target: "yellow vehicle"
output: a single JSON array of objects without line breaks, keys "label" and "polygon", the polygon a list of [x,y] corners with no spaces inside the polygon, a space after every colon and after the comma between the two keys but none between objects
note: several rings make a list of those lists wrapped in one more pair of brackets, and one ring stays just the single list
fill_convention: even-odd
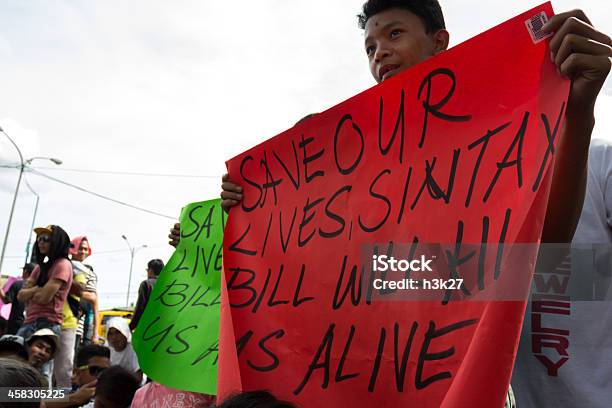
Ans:
[{"label": "yellow vehicle", "polygon": [[113,317],[121,317],[126,319],[130,321],[133,315],[133,310],[126,308],[116,308],[112,309],[99,311],[99,320],[96,329],[99,337],[99,341],[102,345],[106,343],[106,324],[109,319]]}]

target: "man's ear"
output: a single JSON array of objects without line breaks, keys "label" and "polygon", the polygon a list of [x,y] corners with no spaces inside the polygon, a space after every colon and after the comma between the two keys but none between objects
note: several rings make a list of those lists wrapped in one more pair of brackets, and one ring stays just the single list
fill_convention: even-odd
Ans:
[{"label": "man's ear", "polygon": [[450,35],[448,31],[444,29],[440,29],[432,35],[433,42],[434,46],[433,54],[436,55],[444,51],[448,48],[449,40]]}]

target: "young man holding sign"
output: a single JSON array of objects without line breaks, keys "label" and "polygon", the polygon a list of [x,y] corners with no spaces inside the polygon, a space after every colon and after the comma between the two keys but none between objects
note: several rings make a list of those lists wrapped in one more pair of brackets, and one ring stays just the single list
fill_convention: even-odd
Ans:
[{"label": "young man holding sign", "polygon": [[[608,37],[592,28],[583,13],[578,11],[558,15],[543,27],[539,26],[538,34],[555,32],[550,41],[551,58],[561,74],[572,79],[570,96],[567,105],[563,104],[562,110],[567,106],[565,110],[565,120],[560,128],[560,136],[557,140],[555,153],[557,157],[551,170],[555,172],[553,179],[552,186],[542,240],[546,242],[570,242],[574,232],[584,193],[588,147],[593,126],[593,110],[596,97],[610,69],[610,41]],[[365,29],[365,40],[364,47],[369,60],[370,71],[378,83],[383,82],[424,61],[431,57],[441,53],[447,49],[449,36],[446,30],[439,4],[435,1],[423,1],[418,3],[409,1],[370,1],[364,6],[363,13],[360,17],[360,26]],[[488,365],[495,366],[497,372],[505,376],[511,366],[512,356],[506,358],[505,363],[495,355],[495,347],[489,347],[495,338],[490,331],[476,339],[478,343],[475,349],[486,350],[488,356],[486,360]],[[222,195],[224,208],[228,208],[239,203],[242,199],[242,189],[231,181],[227,175],[223,180],[223,191]],[[562,88],[558,86],[562,81],[554,75],[552,64],[547,62],[546,65],[549,70],[546,78],[553,80],[555,85],[554,91],[558,93],[563,92],[564,99],[570,86],[569,82],[565,82]],[[243,262],[248,262],[251,260],[241,256],[260,256],[258,252],[248,246],[241,246],[239,250],[235,250],[233,256]],[[334,157],[336,166],[342,175],[349,174],[355,167],[341,167],[338,163],[337,151],[351,150],[351,145],[345,143],[341,149],[336,149],[336,143],[334,138]],[[511,310],[508,307],[509,314],[503,314],[503,308],[497,304],[490,309],[495,309],[504,320],[509,315],[512,319],[520,320],[522,315],[520,308],[516,307]],[[506,77],[508,81],[505,87],[511,89],[515,80],[518,85],[522,78],[518,75],[517,68],[511,67],[506,67]],[[301,393],[304,385],[308,383],[312,370],[309,370],[297,388],[282,390],[286,395],[290,392],[305,399],[310,398]],[[264,242],[263,252],[267,236],[266,228],[261,223],[257,224],[256,216],[252,215],[253,223],[251,224],[249,218],[249,227],[257,228],[259,232],[254,235]],[[457,390],[464,390],[468,384],[467,375],[464,375],[460,382],[455,387],[449,401],[455,401],[462,392]],[[248,320],[250,324],[244,324],[239,328],[242,333],[249,333],[245,330],[252,328],[251,316],[245,316],[240,310],[236,310],[236,314],[242,319],[242,323]],[[497,398],[501,393],[501,389],[508,384],[503,379],[494,384],[496,393],[490,392],[490,398]],[[473,359],[470,373],[478,373],[483,379],[487,374],[484,368],[478,367]],[[265,380],[258,380],[264,376],[251,371],[249,372],[251,384],[265,383]],[[363,190],[363,178],[355,178],[349,187],[355,192],[359,186]],[[262,175],[264,166],[262,166],[261,171],[257,176],[266,178],[266,188],[280,182],[274,179],[270,182],[268,174]],[[498,37],[496,41],[504,40],[510,45],[522,43],[515,41],[513,36],[505,35],[505,37]],[[239,235],[235,229],[231,239],[236,249],[239,241],[243,239],[245,235]],[[387,193],[397,196],[401,189],[390,186],[391,182],[386,182]],[[261,199],[251,206],[243,204],[245,211],[258,211],[257,206],[262,207]],[[241,156],[242,164],[246,162],[246,156],[255,163],[255,157],[262,153],[259,151],[250,156],[250,151]],[[225,258],[226,266],[233,267],[237,270],[241,262],[235,261],[232,265],[232,256]],[[422,390],[429,385],[419,381],[418,372],[415,378],[415,389]],[[321,365],[318,365],[320,354],[316,353],[309,368],[319,369]],[[430,318],[424,314],[420,316],[417,311],[412,314],[424,324]],[[233,159],[230,164],[233,174],[237,173],[239,159]],[[280,229],[280,235],[283,253],[286,249],[287,238]],[[491,88],[481,89],[472,89],[473,93],[479,92],[483,94],[495,88],[492,83]],[[323,153],[315,153],[311,150],[311,155],[307,158],[304,152],[304,164],[306,165],[307,160],[312,161],[313,157]],[[487,47],[479,47],[478,52],[486,54],[492,44],[497,43],[487,43]],[[546,52],[545,44],[541,44],[538,49],[540,59]],[[528,242],[533,242],[537,241],[540,230],[530,236]],[[381,225],[376,223],[376,227],[365,228],[360,224],[363,231],[370,233]],[[300,181],[289,174],[291,181],[297,190]],[[337,391],[334,396],[339,399],[344,398],[350,398],[350,396]],[[265,316],[256,321],[263,325],[272,320]],[[302,243],[298,232],[298,245],[305,246],[310,238],[310,234]],[[379,343],[384,345],[385,332],[383,326]],[[316,200],[311,203],[306,197],[306,206],[313,206],[321,200]],[[423,216],[432,212],[431,207],[422,211],[419,215]],[[333,322],[326,333],[334,334],[335,327]],[[323,262],[318,262],[318,270],[327,270]],[[505,347],[509,351],[505,354],[509,355],[512,348],[509,339]],[[241,211],[236,219],[245,220],[245,215]],[[338,374],[336,378],[337,383],[346,379]],[[401,156],[403,145],[401,145],[399,152],[399,162],[402,163]],[[435,391],[427,391],[434,396],[430,401],[434,401],[436,397]],[[403,384],[403,376],[399,381],[398,392]],[[308,361],[307,355],[300,364],[305,365]],[[368,385],[369,391],[374,389],[372,381]],[[263,268],[268,266],[261,262],[256,265]],[[380,146],[382,156],[386,155],[386,151]],[[321,344],[324,346],[328,338],[327,334]],[[321,387],[327,387],[327,376]],[[306,181],[308,184],[308,170],[305,168]],[[306,141],[302,139],[297,141],[305,146]],[[364,149],[356,154],[359,160]],[[311,186],[305,190],[312,192],[315,187]],[[475,399],[480,397],[473,393],[470,398]],[[495,322],[488,318],[488,323],[493,326]],[[537,70],[539,66],[532,65],[531,70]],[[384,170],[382,174],[391,174],[390,170]],[[438,226],[443,224],[430,222],[430,225]],[[330,229],[323,233],[331,237]],[[370,95],[376,94],[376,90],[369,90]],[[328,141],[330,132],[324,131]],[[361,363],[361,359],[354,359],[353,362]],[[387,89],[391,84],[378,88]],[[396,222],[400,223],[401,211]],[[432,234],[428,236],[442,236],[442,234]],[[552,144],[549,133],[547,128],[547,136]],[[386,401],[393,402],[393,398],[389,397]],[[416,222],[410,225],[421,227]],[[510,164],[505,158],[503,164]],[[307,213],[303,219],[310,219]],[[371,209],[371,214],[376,213],[375,209]],[[557,123],[561,122],[561,112]],[[244,169],[240,163],[240,173]],[[543,214],[544,206],[539,206]],[[352,317],[347,317],[345,321],[350,321]],[[361,131],[357,130],[356,134],[361,135]],[[501,167],[500,163],[496,163],[497,168]],[[321,185],[322,192],[327,190]],[[279,257],[284,255],[278,250]],[[374,98],[378,107],[378,98]],[[466,176],[461,176],[462,180],[466,180]],[[310,171],[311,179],[315,177]],[[353,245],[355,242],[355,235],[353,235]],[[451,376],[448,372],[441,374]],[[382,113],[382,97],[380,104]],[[260,186],[260,194],[264,188]],[[276,191],[274,191],[274,199],[276,199]],[[331,297],[331,289],[327,295]],[[554,135],[558,134],[555,127]],[[537,77],[539,71],[533,74]],[[312,195],[308,198],[318,198]],[[248,266],[256,269],[258,266]],[[483,217],[483,231],[485,221]],[[368,343],[364,339],[361,343]],[[266,150],[263,150],[264,159]],[[435,195],[434,199],[441,198]],[[433,107],[427,102],[429,108]],[[371,379],[376,377],[373,373]],[[542,64],[539,59],[537,64]],[[350,226],[347,231],[352,231]],[[269,256],[269,250],[265,256]],[[342,117],[348,116],[352,120],[349,114]],[[429,307],[426,312],[430,313]],[[506,53],[511,55],[512,51]],[[286,256],[283,260],[290,258]],[[479,384],[482,383],[472,379]],[[485,218],[488,224],[488,217]],[[322,245],[316,248],[321,249]],[[322,274],[316,277],[321,278]],[[524,31],[524,26],[520,25]],[[366,151],[366,155],[371,152]],[[384,354],[382,352],[376,356]],[[439,377],[433,381],[438,381]],[[550,11],[546,14],[551,15]],[[355,376],[359,374],[355,372]]]},{"label": "young man holding sign", "polygon": [[[545,32],[554,34],[550,41],[551,56],[560,74],[572,80],[562,131],[555,153],[554,173],[542,238],[542,242],[559,243],[570,243],[581,211],[586,185],[588,149],[594,124],[594,107],[597,96],[610,70],[610,58],[612,54],[612,42],[609,36],[595,29],[583,11],[575,10],[553,16],[541,29]],[[368,57],[369,69],[378,84],[417,64],[446,50],[449,42],[449,34],[446,30],[441,8],[437,0],[370,0],[363,5],[363,12],[358,16],[360,28],[364,29],[365,39],[364,47]],[[226,173],[222,179],[222,206],[227,211],[242,200],[242,188],[231,181]],[[176,228],[169,238],[176,240]]]}]

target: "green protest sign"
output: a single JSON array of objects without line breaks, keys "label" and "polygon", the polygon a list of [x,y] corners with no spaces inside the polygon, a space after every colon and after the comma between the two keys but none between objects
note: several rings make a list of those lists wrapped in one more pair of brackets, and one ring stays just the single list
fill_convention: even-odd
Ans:
[{"label": "green protest sign", "polygon": [[222,246],[225,215],[220,205],[220,199],[188,204],[181,212],[181,240],[176,250],[162,271],[155,285],[144,313],[133,335],[133,345],[137,353],[142,370],[154,380],[169,387],[212,395],[216,394],[219,324],[220,287],[222,264]]}]

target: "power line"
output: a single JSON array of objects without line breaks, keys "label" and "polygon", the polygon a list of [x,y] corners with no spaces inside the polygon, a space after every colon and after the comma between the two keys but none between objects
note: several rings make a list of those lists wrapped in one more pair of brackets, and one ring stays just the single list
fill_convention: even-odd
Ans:
[{"label": "power line", "polygon": [[35,169],[31,169],[32,173],[46,178],[56,182],[73,188],[78,190],[95,196],[118,204],[131,208],[144,212],[166,218],[176,220],[177,217],[170,216],[154,211],[150,210],[115,199],[95,192],[73,184],[57,178],[50,176]]},{"label": "power line", "polygon": [[182,174],[171,174],[159,173],[139,172],[118,171],[100,170],[96,170],[80,169],[60,167],[51,167],[41,166],[34,169],[39,169],[71,172],[96,174],[119,175],[139,176],[156,177],[190,178],[202,178],[219,180],[221,176],[204,175]]},{"label": "power line", "polygon": [[[120,249],[114,249],[110,250],[94,251],[91,256],[104,254],[123,253],[129,254],[130,252],[128,248],[124,248]],[[170,244],[161,244],[159,245],[155,245],[147,246],[146,250],[147,249],[155,249],[164,248]],[[5,256],[5,258],[23,258],[23,255],[8,255],[10,256]]]},{"label": "power line", "polygon": [[123,253],[121,252],[128,254],[130,253],[129,249],[125,248],[126,249],[121,249],[102,251],[97,251],[93,252],[91,256],[99,255],[104,254]]}]

